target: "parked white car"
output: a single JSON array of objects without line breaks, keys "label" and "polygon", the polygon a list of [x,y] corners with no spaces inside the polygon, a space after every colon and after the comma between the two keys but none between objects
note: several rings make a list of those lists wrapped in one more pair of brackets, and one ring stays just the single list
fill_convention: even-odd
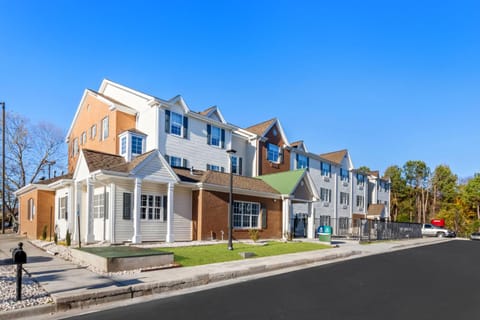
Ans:
[{"label": "parked white car", "polygon": [[440,227],[430,224],[423,224],[421,231],[422,232],[422,236],[437,237],[454,237],[457,235],[453,231]]}]

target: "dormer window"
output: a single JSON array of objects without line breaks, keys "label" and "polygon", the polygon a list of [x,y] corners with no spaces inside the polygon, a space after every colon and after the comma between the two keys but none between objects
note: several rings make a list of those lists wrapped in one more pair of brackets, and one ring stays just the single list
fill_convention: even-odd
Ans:
[{"label": "dormer window", "polygon": [[145,144],[146,136],[140,133],[136,132],[127,131],[120,134],[119,139],[120,146],[119,147],[120,155],[124,157],[127,161],[131,161],[135,157],[145,152]]}]

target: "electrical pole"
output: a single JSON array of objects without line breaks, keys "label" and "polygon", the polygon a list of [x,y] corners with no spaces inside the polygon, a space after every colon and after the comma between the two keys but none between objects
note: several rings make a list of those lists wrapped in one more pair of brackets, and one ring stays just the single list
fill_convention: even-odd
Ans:
[{"label": "electrical pole", "polygon": [[2,234],[6,233],[5,232],[5,130],[5,102],[0,102],[2,106]]}]

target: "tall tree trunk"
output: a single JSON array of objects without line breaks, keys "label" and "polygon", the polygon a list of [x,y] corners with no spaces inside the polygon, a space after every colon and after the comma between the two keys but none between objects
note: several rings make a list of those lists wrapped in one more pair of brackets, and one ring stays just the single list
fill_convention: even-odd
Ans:
[{"label": "tall tree trunk", "polygon": [[434,218],[436,215],[436,209],[437,193],[437,187],[438,186],[434,185],[433,190],[433,195],[432,208],[432,212]]}]

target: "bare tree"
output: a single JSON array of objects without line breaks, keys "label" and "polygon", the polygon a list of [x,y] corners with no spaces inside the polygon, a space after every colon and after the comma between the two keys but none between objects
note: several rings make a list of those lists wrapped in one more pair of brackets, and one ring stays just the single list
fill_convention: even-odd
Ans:
[{"label": "bare tree", "polygon": [[53,169],[64,169],[65,156],[61,151],[64,142],[62,130],[52,124],[47,123],[31,124],[29,119],[21,115],[12,113],[8,113],[6,117],[6,131],[5,135],[6,145],[6,150],[5,154],[6,162],[5,182],[6,186],[5,203],[6,208],[13,213],[17,205],[17,200],[13,192],[25,186],[30,183],[37,181],[44,170],[53,165]]}]

